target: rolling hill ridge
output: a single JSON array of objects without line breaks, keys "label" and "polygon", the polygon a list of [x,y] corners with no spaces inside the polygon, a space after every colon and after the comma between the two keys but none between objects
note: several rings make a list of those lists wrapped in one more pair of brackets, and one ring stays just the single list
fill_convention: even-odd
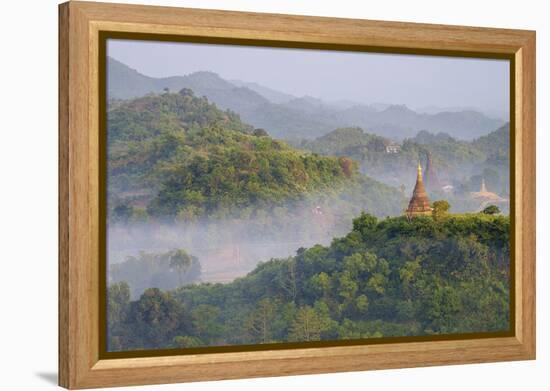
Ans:
[{"label": "rolling hill ridge", "polygon": [[344,104],[326,102],[310,97],[295,97],[254,83],[239,81],[230,82],[211,72],[196,72],[188,75],[159,78],[148,77],[112,58],[108,58],[108,94],[111,99],[127,99],[139,97],[151,93],[159,93],[166,89],[177,92],[183,88],[191,88],[197,96],[205,96],[222,109],[229,109],[239,114],[244,121],[258,128],[265,128],[272,137],[289,140],[312,139],[323,135],[338,127],[361,127],[386,138],[399,139],[414,137],[418,131],[444,132],[456,138],[470,140],[486,134],[502,125],[504,121],[490,118],[479,112],[471,110],[442,112],[431,114],[416,112],[402,105],[369,105],[348,103]]}]

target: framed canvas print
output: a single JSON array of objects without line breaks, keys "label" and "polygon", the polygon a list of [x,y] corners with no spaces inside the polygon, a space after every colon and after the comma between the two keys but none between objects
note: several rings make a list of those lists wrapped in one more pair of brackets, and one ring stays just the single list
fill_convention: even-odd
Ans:
[{"label": "framed canvas print", "polygon": [[60,386],[84,388],[529,359],[535,359],[535,32],[528,31],[95,3],[71,2],[60,5],[60,176],[60,288]]}]

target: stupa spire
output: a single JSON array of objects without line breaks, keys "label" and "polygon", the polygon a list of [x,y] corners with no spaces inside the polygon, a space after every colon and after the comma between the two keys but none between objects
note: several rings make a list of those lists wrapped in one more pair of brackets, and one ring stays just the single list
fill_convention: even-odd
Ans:
[{"label": "stupa spire", "polygon": [[485,193],[487,192],[486,183],[485,185],[485,180],[486,179],[482,178],[481,189],[480,188],[480,193]]},{"label": "stupa spire", "polygon": [[417,178],[413,193],[407,209],[405,214],[409,217],[412,217],[424,215],[431,215],[432,210],[429,199],[426,192],[423,182],[422,173],[422,167],[419,162],[417,169]]},{"label": "stupa spire", "polygon": [[437,191],[441,190],[441,185],[438,178],[430,152],[426,150],[426,168],[424,174],[424,180],[426,187],[428,191]]}]

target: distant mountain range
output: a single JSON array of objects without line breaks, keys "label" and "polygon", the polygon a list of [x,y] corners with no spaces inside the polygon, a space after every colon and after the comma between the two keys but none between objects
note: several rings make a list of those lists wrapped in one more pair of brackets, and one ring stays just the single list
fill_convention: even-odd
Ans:
[{"label": "distant mountain range", "polygon": [[108,90],[109,98],[128,99],[142,96],[151,93],[159,93],[166,89],[177,92],[183,88],[190,88],[199,96],[205,96],[219,107],[233,111],[240,115],[243,120],[258,128],[263,128],[273,137],[287,140],[314,139],[340,127],[360,127],[378,135],[397,140],[413,137],[422,130],[438,133],[444,132],[458,139],[470,140],[484,135],[504,124],[502,120],[491,118],[475,110],[450,111],[422,113],[413,110],[403,105],[392,105],[381,103],[370,105],[357,104],[348,101],[328,102],[309,96],[297,97],[254,83],[235,80],[229,81],[212,72],[197,72],[184,76],[157,78],[146,76],[112,58],[108,58]]},{"label": "distant mountain range", "polygon": [[[412,109],[418,113],[431,114],[435,114],[443,112],[451,112],[474,111],[480,111],[476,108],[471,106],[446,106],[428,105],[430,106],[413,107]],[[492,109],[494,110],[486,109],[481,112],[485,115],[492,118],[500,119],[504,121],[509,121],[509,112],[506,107],[500,110]]]},{"label": "distant mountain range", "polygon": [[261,85],[257,83],[241,81],[239,80],[229,80],[232,84],[238,87],[244,87],[249,89],[259,94],[273,103],[280,104],[286,103],[296,98],[295,96],[278,91],[272,89]]}]

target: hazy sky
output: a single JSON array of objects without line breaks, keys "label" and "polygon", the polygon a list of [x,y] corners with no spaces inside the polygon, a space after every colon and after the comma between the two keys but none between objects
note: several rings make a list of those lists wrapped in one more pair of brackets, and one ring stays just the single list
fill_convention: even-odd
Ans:
[{"label": "hazy sky", "polygon": [[435,105],[440,107],[465,106],[506,115],[509,110],[509,62],[505,60],[496,60],[348,52],[200,44],[151,42],[130,40],[108,40],[108,55],[149,76],[159,77],[189,74],[196,71],[212,71],[227,79],[236,79],[258,83],[271,88],[298,96],[308,95],[330,101],[345,99],[368,104],[377,102],[403,104],[413,108]]}]

